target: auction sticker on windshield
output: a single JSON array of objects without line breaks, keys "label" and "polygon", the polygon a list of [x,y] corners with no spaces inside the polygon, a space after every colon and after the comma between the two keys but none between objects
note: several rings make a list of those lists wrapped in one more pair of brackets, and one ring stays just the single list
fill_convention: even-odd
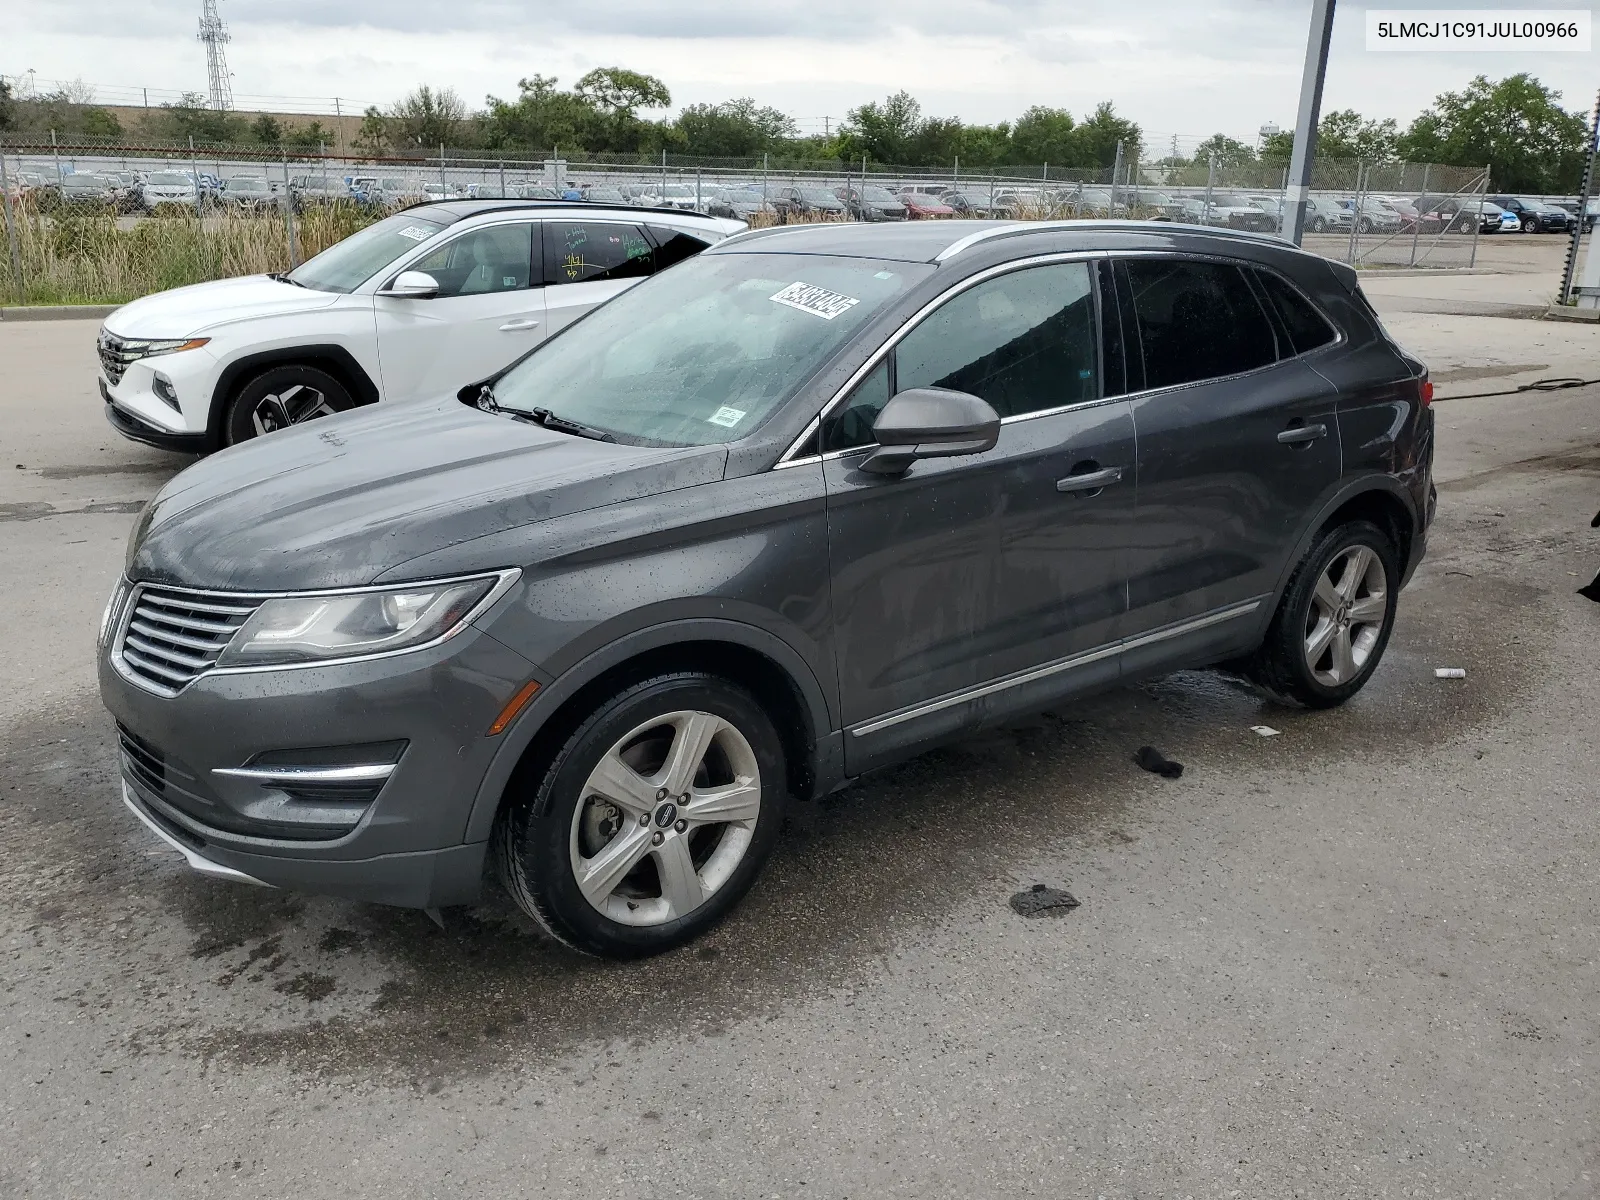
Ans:
[{"label": "auction sticker on windshield", "polygon": [[710,423],[727,428],[734,428],[747,415],[745,410],[740,410],[727,406],[723,406],[707,419]]},{"label": "auction sticker on windshield", "polygon": [[398,231],[399,235],[419,242],[429,239],[435,230],[417,226],[409,226]]},{"label": "auction sticker on windshield", "polygon": [[797,281],[789,285],[770,297],[772,301],[831,321],[858,303],[858,299],[847,296],[816,286]]}]

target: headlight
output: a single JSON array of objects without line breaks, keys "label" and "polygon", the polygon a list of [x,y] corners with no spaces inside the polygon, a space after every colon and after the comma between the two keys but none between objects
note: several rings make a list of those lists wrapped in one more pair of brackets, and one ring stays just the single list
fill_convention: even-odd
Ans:
[{"label": "headlight", "polygon": [[218,668],[293,665],[410,650],[447,638],[461,629],[492,593],[502,594],[519,573],[511,571],[495,575],[447,582],[410,584],[390,590],[274,598],[266,600],[238,631],[218,660]]},{"label": "headlight", "polygon": [[120,578],[114,586],[101,616],[97,641],[98,646],[104,644],[114,621],[118,615],[125,593],[125,584]]},{"label": "headlight", "polygon": [[119,353],[126,364],[145,358],[200,348],[209,343],[210,338],[191,338],[187,339],[125,339],[119,348]]}]

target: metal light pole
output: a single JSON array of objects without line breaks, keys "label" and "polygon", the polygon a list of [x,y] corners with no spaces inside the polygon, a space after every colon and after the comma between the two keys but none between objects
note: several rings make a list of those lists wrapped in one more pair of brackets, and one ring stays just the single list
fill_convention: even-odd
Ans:
[{"label": "metal light pole", "polygon": [[1284,238],[1297,246],[1301,244],[1305,220],[1305,211],[1315,157],[1315,144],[1335,10],[1335,0],[1312,0],[1310,27],[1286,195]]}]

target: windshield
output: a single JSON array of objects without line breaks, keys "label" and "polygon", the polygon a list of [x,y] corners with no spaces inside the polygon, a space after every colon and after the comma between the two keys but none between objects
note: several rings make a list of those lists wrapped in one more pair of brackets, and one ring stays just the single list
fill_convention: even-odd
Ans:
[{"label": "windshield", "polygon": [[837,203],[837,197],[831,192],[823,188],[804,187],[796,189],[800,197],[810,202],[828,202]]},{"label": "windshield", "polygon": [[619,441],[647,445],[693,446],[730,442],[748,435],[781,405],[881,308],[934,270],[930,265],[813,255],[709,254],[690,259],[632,288],[545,343],[495,384],[495,400],[506,408],[525,412],[540,408],[613,434]]},{"label": "windshield", "polygon": [[185,187],[192,186],[192,180],[188,176],[173,172],[159,172],[149,176],[148,183],[159,186],[181,186]]},{"label": "windshield", "polygon": [[227,180],[225,185],[228,190],[244,192],[259,192],[268,190],[265,181],[258,178],[238,177]]},{"label": "windshield", "polygon": [[862,194],[867,201],[878,203],[898,203],[897,199],[886,188],[870,185],[862,189]]},{"label": "windshield", "polygon": [[288,279],[312,289],[348,294],[377,272],[443,229],[445,225],[408,213],[400,213],[376,223],[331,246],[289,273]]}]

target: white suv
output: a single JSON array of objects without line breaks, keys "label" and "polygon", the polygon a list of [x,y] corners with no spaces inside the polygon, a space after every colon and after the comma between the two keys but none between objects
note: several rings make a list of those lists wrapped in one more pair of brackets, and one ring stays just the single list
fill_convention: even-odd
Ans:
[{"label": "white suv", "polygon": [[108,316],[99,334],[100,388],[110,423],[131,440],[201,454],[292,424],[368,403],[440,396],[497,373],[545,338],[643,278],[745,228],[744,223],[694,214],[586,204],[504,201],[464,201],[418,206],[386,218],[340,242],[285,275],[241,277],[180,288],[136,300]]}]

